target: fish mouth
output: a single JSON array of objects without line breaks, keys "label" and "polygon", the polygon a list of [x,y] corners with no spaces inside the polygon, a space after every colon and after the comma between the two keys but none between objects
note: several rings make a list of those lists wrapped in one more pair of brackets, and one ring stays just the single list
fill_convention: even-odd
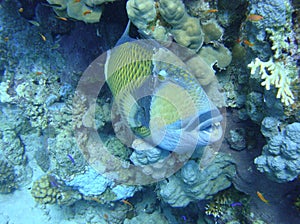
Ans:
[{"label": "fish mouth", "polygon": [[193,117],[186,125],[184,129],[185,131],[190,132],[199,132],[199,137],[200,142],[207,144],[215,142],[219,140],[222,136],[223,132],[221,124],[223,117],[217,109],[213,109],[215,110],[210,110],[204,113],[199,114]]},{"label": "fish mouth", "polygon": [[223,135],[223,129],[221,124],[223,117],[217,109],[212,110],[200,114],[198,113],[191,117],[184,119],[163,127],[164,128],[153,128],[151,131],[151,135],[147,137],[147,141],[152,144],[157,146],[162,149],[179,153],[183,153],[190,152],[199,146],[206,146],[210,144],[214,143],[220,140]]}]

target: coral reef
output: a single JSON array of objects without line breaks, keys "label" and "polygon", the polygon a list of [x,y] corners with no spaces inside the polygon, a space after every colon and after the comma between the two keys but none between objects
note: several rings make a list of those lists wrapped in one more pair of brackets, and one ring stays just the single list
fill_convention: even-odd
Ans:
[{"label": "coral reef", "polygon": [[293,123],[288,125],[279,132],[275,134],[276,130],[275,129],[279,127],[279,120],[272,118],[265,118],[263,122],[263,132],[266,136],[265,137],[269,138],[268,144],[263,147],[262,155],[256,158],[255,158],[254,162],[257,166],[258,170],[266,174],[270,179],[279,183],[282,183],[294,180],[300,173],[300,150],[299,146],[300,140],[300,123]]},{"label": "coral reef", "polygon": [[10,193],[17,187],[16,185],[16,181],[15,172],[13,167],[3,160],[0,160],[0,193]]},{"label": "coral reef", "polygon": [[227,141],[228,141],[231,148],[235,150],[240,151],[246,148],[247,147],[246,136],[246,130],[243,128],[236,128],[238,129],[230,130],[229,132],[229,136],[227,137]]},{"label": "coral reef", "polygon": [[[96,107],[88,107],[89,98],[76,99],[74,89],[82,71],[94,57],[116,39],[115,30],[121,33],[120,29],[113,26],[112,17],[120,12],[103,11],[106,3],[116,0],[48,0],[52,7],[38,1],[1,1],[0,31],[0,99],[1,103],[0,120],[0,193],[9,193],[18,187],[14,194],[3,195],[0,222],[17,223],[13,218],[18,215],[7,215],[13,204],[11,200],[22,201],[28,193],[28,186],[32,185],[32,197],[43,206],[26,205],[33,217],[38,209],[47,220],[43,222],[28,220],[33,223],[123,223],[194,223],[202,221],[208,223],[267,223],[258,219],[264,219],[268,222],[278,223],[271,214],[277,212],[276,208],[293,209],[290,194],[283,194],[281,189],[292,189],[300,172],[300,141],[299,85],[296,56],[299,38],[292,29],[292,25],[299,28],[299,10],[293,12],[290,0],[240,0],[236,1],[224,0],[213,1],[199,0],[127,0],[127,12],[131,21],[138,29],[140,37],[153,38],[176,54],[198,80],[214,103],[219,106],[224,106],[224,96],[219,92],[218,79],[222,79],[228,106],[233,107],[231,116],[223,116],[231,121],[227,141],[222,144],[223,150],[231,152],[236,161],[229,156],[211,149],[211,153],[206,157],[201,149],[195,153],[177,173],[156,184],[149,186],[125,186],[113,181],[93,170],[84,158],[74,136],[74,127],[95,129],[103,141],[109,153],[122,161],[121,169],[133,165],[144,168],[145,172],[157,180],[164,176],[153,164],[160,168],[170,154],[148,145],[133,145],[134,149],[124,146],[112,133],[110,112],[112,98],[105,87],[98,96]],[[246,191],[255,198],[238,195],[228,190],[236,171],[240,175],[247,172],[251,178],[245,178]],[[252,137],[259,145],[264,144],[258,132],[260,123],[262,133],[267,143],[255,161],[258,170],[274,181],[281,183],[277,184],[264,178],[265,182],[252,180],[263,175],[252,170],[253,156],[258,155],[260,147],[252,146],[248,131],[256,130]],[[264,204],[254,194],[258,189],[265,194],[271,206]],[[31,12],[31,24],[22,12],[29,5]],[[192,54],[175,47],[172,39],[187,49],[191,49]],[[261,188],[273,185],[283,186],[270,192]],[[264,17],[258,21],[251,21],[248,15],[258,15]],[[299,207],[299,193],[297,189],[294,206]],[[101,43],[96,46],[87,42],[92,39]],[[235,61],[231,63],[231,51],[234,47]],[[244,120],[251,119],[244,123],[237,121],[237,114]],[[107,29],[109,38],[104,38],[103,27]],[[283,204],[291,207],[276,207],[279,200]],[[97,23],[103,14],[107,13],[101,24]],[[253,211],[248,210],[253,204],[258,207]],[[83,55],[79,48],[89,49]],[[49,206],[44,204],[58,204],[62,206]],[[293,25],[290,18],[298,19]],[[82,141],[92,140],[83,136]],[[86,64],[77,63],[85,59]],[[40,36],[45,35],[45,42]],[[67,48],[74,49],[67,53]],[[257,199],[261,204],[254,204]],[[114,7],[117,2],[108,6]],[[55,18],[53,10],[58,14]],[[68,18],[63,22],[62,17]],[[65,219],[60,220],[62,214]],[[123,22],[127,20],[124,15]]]},{"label": "coral reef", "polygon": [[39,180],[37,180],[33,183],[31,193],[34,199],[38,202],[42,204],[52,204],[57,203],[61,205],[71,205],[82,198],[82,196],[77,192],[65,187],[61,181],[57,179],[54,175],[51,174],[42,176]]},{"label": "coral reef", "polygon": [[56,13],[56,14],[62,17],[69,17],[74,19],[83,21],[87,23],[94,23],[99,22],[100,19],[102,14],[103,8],[104,3],[108,2],[112,2],[116,0],[84,0],[80,1],[68,0],[46,0],[51,4],[55,4],[60,6],[53,8]]},{"label": "coral reef", "polygon": [[[258,71],[262,80],[261,85],[265,86],[266,90],[270,90],[271,86],[273,86],[278,89],[276,96],[276,98],[279,98],[284,105],[288,106],[294,103],[294,97],[291,88],[291,84],[297,77],[296,61],[293,57],[297,52],[295,44],[293,40],[295,39],[295,34],[292,30],[292,9],[290,3],[287,1],[282,0],[272,1],[262,1],[258,0],[253,2],[250,12],[254,11],[263,17],[263,20],[259,21],[259,23],[252,23],[248,25],[249,29],[254,27],[259,30],[260,34],[255,37],[260,42],[267,46],[267,43],[263,42],[267,40],[266,36],[269,34],[269,40],[272,44],[269,49],[273,51],[269,56],[261,56],[250,63],[248,66],[251,70],[251,75]],[[258,50],[255,46],[255,50]]]},{"label": "coral reef", "polygon": [[[204,39],[202,29],[201,29],[199,20],[195,18],[188,15],[186,11],[185,7],[181,0],[172,1],[166,0],[160,0],[155,4],[154,0],[141,1],[137,0],[131,0],[127,2],[127,9],[128,15],[133,24],[137,26],[142,33],[148,36],[151,36],[160,41],[166,41],[169,39],[168,34],[169,33],[173,36],[177,43],[184,46],[197,51],[201,48]],[[144,2],[141,4],[139,3]]]},{"label": "coral reef", "polygon": [[99,195],[103,193],[110,184],[110,181],[91,168],[89,168],[85,173],[81,174],[77,174],[73,179],[69,181],[65,181],[65,185],[72,187],[73,189],[78,191],[85,196],[94,195]]},{"label": "coral reef", "polygon": [[[93,168],[89,167],[87,171],[82,174],[78,174],[71,180],[67,180],[66,179],[65,184],[75,190],[80,192],[83,196],[96,196],[100,197],[104,193],[108,193],[105,191],[109,191],[114,195],[111,195],[109,200],[112,201],[125,199],[129,197],[132,197],[137,189],[137,188],[131,186],[119,185],[116,184],[110,180],[106,178],[94,170]],[[105,200],[108,200],[107,196]]]},{"label": "coral reef", "polygon": [[158,162],[159,160],[163,160],[168,154],[168,152],[164,151],[161,150],[150,145],[145,144],[138,144],[137,145],[138,141],[134,141],[136,142],[133,142],[133,146],[134,150],[130,157],[130,160],[136,165],[144,165]]},{"label": "coral reef", "polygon": [[71,132],[65,130],[61,130],[61,132],[56,135],[55,138],[50,137],[47,141],[47,147],[50,154],[51,160],[53,162],[53,166],[56,173],[58,175],[63,179],[69,179],[70,175],[84,171],[86,164],[86,162],[77,144],[76,145],[76,140],[74,136],[72,136]]},{"label": "coral reef", "polygon": [[165,21],[170,24],[172,28],[170,32],[174,37],[175,41],[180,44],[191,49],[195,49],[196,51],[200,49],[204,41],[202,29],[201,29],[199,20],[195,18],[188,15],[186,11],[185,7],[181,0],[172,1],[168,0],[159,0],[159,10],[160,14]]},{"label": "coral reef", "polygon": [[110,137],[105,143],[105,145],[108,149],[111,154],[115,156],[116,156],[122,160],[128,160],[129,157],[131,153],[131,149],[130,149],[123,144],[122,143],[118,138],[114,137]]},{"label": "coral reef", "polygon": [[223,69],[225,69],[231,62],[232,58],[231,53],[224,45],[220,44],[216,47],[212,47],[210,46],[204,47],[203,46],[199,52],[199,54],[207,63],[209,65],[212,67],[216,64],[218,68]]},{"label": "coral reef", "polygon": [[225,189],[229,187],[231,183],[230,179],[235,175],[235,168],[234,161],[228,155],[224,155],[220,153],[216,157],[214,161],[210,164],[203,170],[199,170],[199,165],[195,161],[191,160],[186,163],[181,169],[180,173],[178,173],[168,178],[168,181],[164,181],[159,184],[159,194],[162,199],[173,207],[183,207],[187,206],[191,202],[206,199],[220,191]]},{"label": "coral reef", "polygon": [[[171,1],[166,0],[153,2],[153,0],[142,1],[134,0],[127,1],[127,12],[130,20],[138,29],[142,36],[149,38],[153,38],[164,45],[167,45],[169,49],[175,53],[180,59],[184,61],[188,68],[196,77],[202,86],[206,86],[205,91],[213,102],[220,107],[224,106],[224,96],[220,92],[220,88],[214,75],[213,65],[221,69],[225,69],[231,62],[232,57],[230,51],[222,44],[218,42],[222,40],[224,29],[218,24],[216,20],[210,17],[193,17],[188,14],[184,4],[181,0]],[[172,44],[172,37],[180,45],[184,48],[180,48]],[[184,47],[192,50],[192,53],[187,51]],[[208,46],[201,47],[204,42]],[[200,25],[200,18],[202,24],[203,30]],[[195,55],[198,50],[199,54]]]}]

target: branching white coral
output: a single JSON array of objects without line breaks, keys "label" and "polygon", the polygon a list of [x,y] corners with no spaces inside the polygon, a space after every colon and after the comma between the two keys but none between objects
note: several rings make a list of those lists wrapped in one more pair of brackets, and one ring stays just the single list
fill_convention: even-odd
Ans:
[{"label": "branching white coral", "polygon": [[294,102],[294,97],[290,89],[290,82],[291,84],[290,73],[294,71],[291,71],[287,66],[286,69],[284,63],[280,61],[276,61],[274,62],[272,58],[269,61],[265,62],[262,61],[258,58],[257,58],[248,65],[248,67],[251,68],[251,74],[255,74],[258,68],[259,70],[259,74],[260,74],[263,81],[260,85],[265,86],[266,90],[270,90],[271,85],[275,86],[278,90],[277,93],[276,98],[280,98],[282,103],[287,106],[293,104]]},{"label": "branching white coral", "polygon": [[289,36],[289,33],[291,33],[291,31],[284,27],[282,27],[277,30],[267,28],[266,30],[271,36],[269,37],[272,42],[272,46],[271,48],[274,52],[274,58],[277,59],[281,57],[282,57],[283,52],[287,52],[290,48],[290,45],[288,40]]}]

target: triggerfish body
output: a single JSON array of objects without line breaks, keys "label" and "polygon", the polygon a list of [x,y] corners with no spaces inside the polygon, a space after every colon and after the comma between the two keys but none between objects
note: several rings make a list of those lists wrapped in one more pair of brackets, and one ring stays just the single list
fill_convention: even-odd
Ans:
[{"label": "triggerfish body", "polygon": [[128,35],[129,24],[126,30],[116,47],[109,51],[105,65],[105,77],[113,96],[122,120],[135,136],[154,146],[168,151],[185,152],[190,150],[194,150],[197,146],[203,146],[218,141],[222,135],[222,128],[220,124],[222,120],[222,116],[219,111],[210,100],[194,76],[185,68],[185,64],[173,53],[153,40],[133,40]]}]

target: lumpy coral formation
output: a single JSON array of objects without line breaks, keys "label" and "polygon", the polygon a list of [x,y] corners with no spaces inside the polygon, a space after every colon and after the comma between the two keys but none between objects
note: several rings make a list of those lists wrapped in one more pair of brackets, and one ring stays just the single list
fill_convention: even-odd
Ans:
[{"label": "lumpy coral formation", "polygon": [[263,147],[262,155],[256,158],[254,161],[257,166],[258,170],[264,173],[272,180],[277,182],[282,183],[294,180],[300,173],[300,123],[296,122],[288,125],[282,130],[276,133],[275,129],[279,128],[279,120],[272,118],[265,118],[263,122],[263,134],[269,139],[268,144]]},{"label": "lumpy coral formation", "polygon": [[200,26],[199,20],[193,17],[189,16],[186,10],[184,5],[181,0],[172,1],[166,0],[161,0],[157,2],[153,0],[142,1],[138,0],[131,0],[127,2],[127,9],[128,15],[133,24],[137,26],[144,35],[151,36],[160,41],[166,41],[169,39],[168,35],[172,34],[177,43],[195,50],[199,50],[203,43],[204,38],[202,30]]},{"label": "lumpy coral formation", "polygon": [[234,162],[232,158],[226,155],[218,154],[212,164],[208,165],[204,170],[200,170],[198,165],[195,161],[191,160],[186,163],[182,168],[180,172],[168,178],[168,181],[163,181],[160,185],[160,189],[159,193],[162,199],[169,204],[174,207],[183,207],[187,206],[191,202],[206,199],[220,191],[230,187],[231,183],[230,179],[235,175],[235,167]]},{"label": "lumpy coral formation", "polygon": [[48,174],[50,175],[45,175],[40,178],[40,179],[35,181],[33,184],[32,188],[31,193],[34,199],[38,202],[42,204],[52,204],[57,203],[63,205],[70,205],[74,203],[75,201],[80,200],[82,196],[77,192],[72,190],[63,185],[63,182],[59,181],[54,175]]}]

